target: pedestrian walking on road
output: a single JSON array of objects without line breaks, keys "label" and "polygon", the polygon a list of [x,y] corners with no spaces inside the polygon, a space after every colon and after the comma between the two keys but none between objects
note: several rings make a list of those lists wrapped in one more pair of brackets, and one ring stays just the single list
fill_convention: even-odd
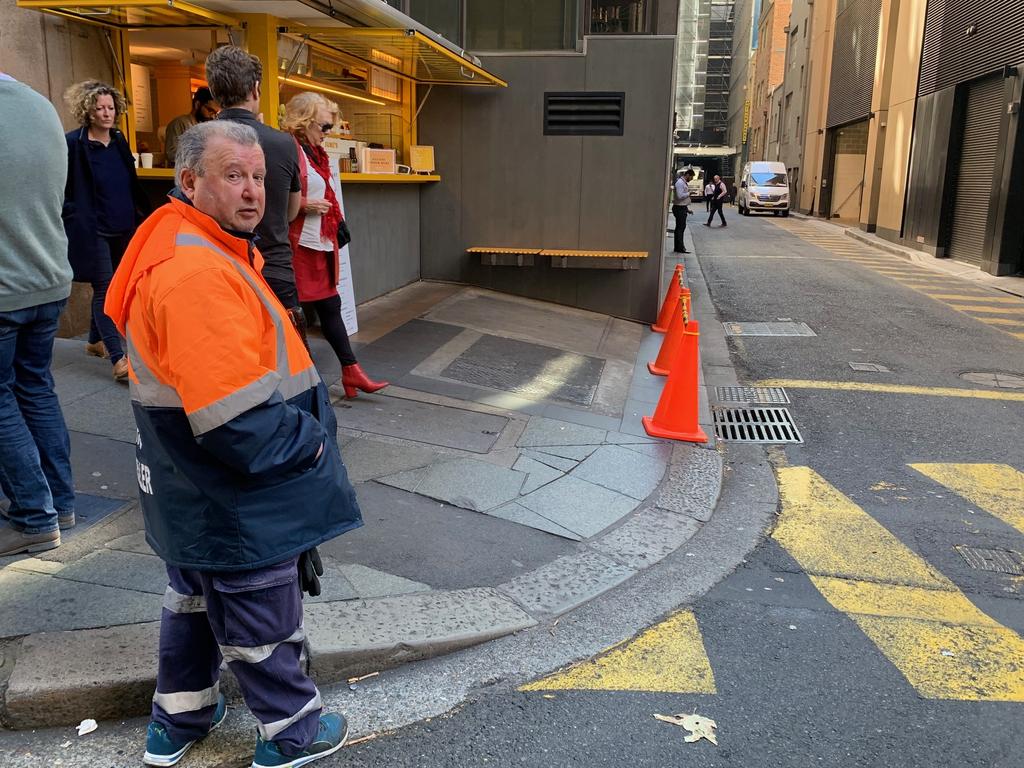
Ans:
[{"label": "pedestrian walking on road", "polygon": [[693,169],[687,169],[678,176],[674,185],[674,200],[672,211],[675,219],[674,240],[674,253],[687,254],[684,242],[684,235],[691,202],[688,184],[694,176]]},{"label": "pedestrian walking on road", "polygon": [[65,94],[65,99],[80,127],[67,133],[68,169],[63,215],[69,246],[68,254],[76,281],[89,282],[93,288],[92,313],[86,353],[111,360],[114,380],[127,382],[128,368],[121,340],[113,324],[103,311],[107,288],[127,244],[136,228],[150,211],[148,199],[138,179],[130,147],[116,124],[126,110],[125,98],[116,89],[99,81],[91,80],[72,85]]},{"label": "pedestrian walking on road", "polygon": [[293,134],[298,148],[302,201],[299,215],[291,222],[289,232],[298,299],[317,313],[324,337],[328,341],[342,366],[342,382],[346,398],[356,398],[359,389],[370,394],[388,386],[388,381],[372,381],[365,373],[354,355],[341,312],[341,300],[337,289],[339,270],[339,232],[344,220],[339,201],[341,194],[340,181],[332,170],[330,160],[322,145],[325,136],[337,120],[338,107],[318,93],[304,92],[293,97],[287,104],[284,128]]},{"label": "pedestrian walking on road", "polygon": [[61,219],[67,164],[66,155],[60,150],[63,130],[53,104],[27,86],[0,72],[0,145],[6,149],[0,156],[0,490],[10,503],[0,530],[0,556],[53,549],[61,545],[60,530],[75,525],[75,499],[71,472],[69,437],[50,371],[57,322],[71,292],[72,271],[67,258],[67,240]]},{"label": "pedestrian walking on road", "polygon": [[263,260],[252,235],[265,210],[265,161],[255,130],[243,124],[218,120],[196,125],[179,138],[176,166],[177,189],[169,202],[154,213],[133,239],[112,284],[105,307],[130,342],[130,384],[137,431],[137,473],[147,542],[167,565],[169,585],[164,596],[157,679],[144,763],[157,766],[173,765],[226,716],[218,681],[222,660],[232,669],[246,703],[258,722],[254,767],[281,768],[303,765],[339,750],[347,737],[347,723],[340,714],[322,714],[321,694],[303,669],[303,590],[317,596],[322,568],[315,546],[361,525],[361,515],[336,442],[336,420],[326,388],[287,313],[260,276]]},{"label": "pedestrian walking on road", "polygon": [[256,131],[265,156],[267,173],[265,181],[266,213],[255,229],[259,237],[259,248],[264,257],[263,277],[286,309],[290,318],[305,342],[306,324],[296,289],[292,250],[289,241],[289,223],[298,215],[301,202],[301,190],[297,151],[292,137],[263,123],[259,117],[262,79],[262,64],[259,58],[236,46],[226,45],[216,49],[207,57],[205,66],[208,83],[214,97],[221,107],[218,118],[244,124]]},{"label": "pedestrian walking on road", "polygon": [[704,187],[704,196],[706,204],[706,211],[710,212],[712,208],[712,202],[715,192],[715,185],[710,179]]},{"label": "pedestrian walking on road", "polygon": [[710,226],[716,212],[721,220],[721,226],[726,228],[727,224],[723,213],[723,209],[728,193],[727,187],[717,173],[714,177],[713,189],[711,199],[711,208],[709,216],[705,226]]}]

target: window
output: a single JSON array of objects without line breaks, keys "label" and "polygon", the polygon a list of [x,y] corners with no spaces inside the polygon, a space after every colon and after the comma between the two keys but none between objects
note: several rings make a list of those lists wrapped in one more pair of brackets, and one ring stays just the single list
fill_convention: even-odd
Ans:
[{"label": "window", "polygon": [[752,172],[751,177],[752,181],[755,186],[788,186],[788,182],[786,174],[778,174],[766,172]]},{"label": "window", "polygon": [[592,35],[605,34],[644,34],[650,32],[648,8],[650,4],[641,0],[590,0],[589,7],[590,12],[588,33]]},{"label": "window", "polygon": [[[525,50],[553,50],[574,49],[576,45],[576,0],[472,0],[466,3],[466,48],[472,51]],[[425,4],[434,5],[434,0],[426,0]]]},{"label": "window", "polygon": [[452,42],[461,45],[462,35],[461,12],[461,0],[409,0],[408,15],[415,19]]}]

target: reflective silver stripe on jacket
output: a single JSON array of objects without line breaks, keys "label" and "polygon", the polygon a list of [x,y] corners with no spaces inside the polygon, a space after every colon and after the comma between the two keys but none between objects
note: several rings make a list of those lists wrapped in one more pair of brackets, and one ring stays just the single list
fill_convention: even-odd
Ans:
[{"label": "reflective silver stripe on jacket", "polygon": [[254,647],[230,646],[220,646],[220,650],[226,662],[238,661],[250,664],[258,664],[268,659],[279,646],[285,643],[302,643],[305,639],[304,628],[300,625],[291,636],[281,641]]},{"label": "reflective silver stripe on jacket", "polygon": [[216,704],[219,696],[219,681],[209,688],[198,691],[190,691],[170,693],[162,693],[158,692],[154,694],[153,701],[163,709],[167,714],[172,715],[196,711]]},{"label": "reflective silver stripe on jacket", "polygon": [[[225,258],[250,287],[260,300],[274,324],[276,347],[276,371],[267,373],[244,387],[188,415],[188,419],[194,436],[199,436],[225,424],[249,410],[267,401],[275,391],[280,393],[283,399],[288,400],[316,387],[321,379],[313,364],[293,376],[290,372],[286,341],[286,323],[290,325],[290,320],[282,316],[278,308],[263,292],[258,283],[237,261],[212,241],[197,235],[178,234],[174,244],[184,247],[203,247]],[[127,337],[129,359],[138,382],[130,380],[130,394],[133,400],[145,406],[183,408],[181,398],[173,388],[159,381],[146,365],[134,344],[129,330]]]},{"label": "reflective silver stripe on jacket", "polygon": [[164,608],[176,614],[195,613],[206,612],[206,600],[204,595],[184,595],[175,591],[172,587],[168,586],[165,592],[163,603]]},{"label": "reflective silver stripe on jacket", "polygon": [[265,741],[270,741],[287,728],[300,720],[307,715],[322,708],[322,699],[318,689],[315,696],[295,714],[289,718],[266,724],[261,723],[257,723],[257,729],[261,738]]}]

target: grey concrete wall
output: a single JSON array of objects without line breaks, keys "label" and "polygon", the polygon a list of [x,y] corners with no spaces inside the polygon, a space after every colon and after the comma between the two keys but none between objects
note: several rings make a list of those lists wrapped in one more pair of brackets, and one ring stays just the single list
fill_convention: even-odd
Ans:
[{"label": "grey concrete wall", "polygon": [[[660,268],[665,231],[666,197],[673,103],[673,37],[589,38],[586,54],[484,57],[484,66],[510,82],[507,90],[434,89],[420,116],[419,141],[436,146],[436,163],[444,181],[423,190],[421,208],[422,277],[466,282],[497,290],[645,321],[653,320],[658,309]],[[625,134],[621,137],[544,136],[542,123],[544,91],[625,91]],[[473,245],[630,250],[646,250],[650,255],[639,270],[552,269],[543,258],[533,267],[486,267],[464,252]]]},{"label": "grey concrete wall", "polygon": [[905,244],[938,256],[944,256],[944,238],[942,215],[946,194],[946,170],[954,120],[955,86],[919,98],[915,118],[904,225]]},{"label": "grey concrete wall", "polygon": [[420,276],[420,204],[421,184],[370,184],[360,183],[343,186],[343,194],[347,218],[353,239],[350,249],[355,295],[358,304],[418,280]]},{"label": "grey concrete wall", "polygon": [[112,67],[110,50],[100,28],[69,21],[37,11],[18,8],[14,0],[0,0],[0,70],[27,84],[51,100],[60,115],[66,130],[75,126],[63,101],[63,92],[74,83],[91,77],[119,86]]}]

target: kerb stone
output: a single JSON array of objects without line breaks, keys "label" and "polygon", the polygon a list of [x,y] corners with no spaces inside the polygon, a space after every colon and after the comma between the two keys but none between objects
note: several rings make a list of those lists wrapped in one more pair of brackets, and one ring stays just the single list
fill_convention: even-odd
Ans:
[{"label": "kerb stone", "polygon": [[5,697],[6,719],[12,727],[22,729],[61,725],[76,725],[85,718],[103,720],[143,714],[149,711],[156,680],[156,666],[159,632],[159,621],[97,629],[43,633],[27,636],[22,643]]},{"label": "kerb stone", "polygon": [[404,663],[450,652],[525,629],[536,624],[535,620],[507,598],[492,588],[473,588],[462,590],[413,594],[363,601],[310,605],[305,610],[305,626],[312,652],[312,673],[317,680],[331,681],[392,667]]}]

